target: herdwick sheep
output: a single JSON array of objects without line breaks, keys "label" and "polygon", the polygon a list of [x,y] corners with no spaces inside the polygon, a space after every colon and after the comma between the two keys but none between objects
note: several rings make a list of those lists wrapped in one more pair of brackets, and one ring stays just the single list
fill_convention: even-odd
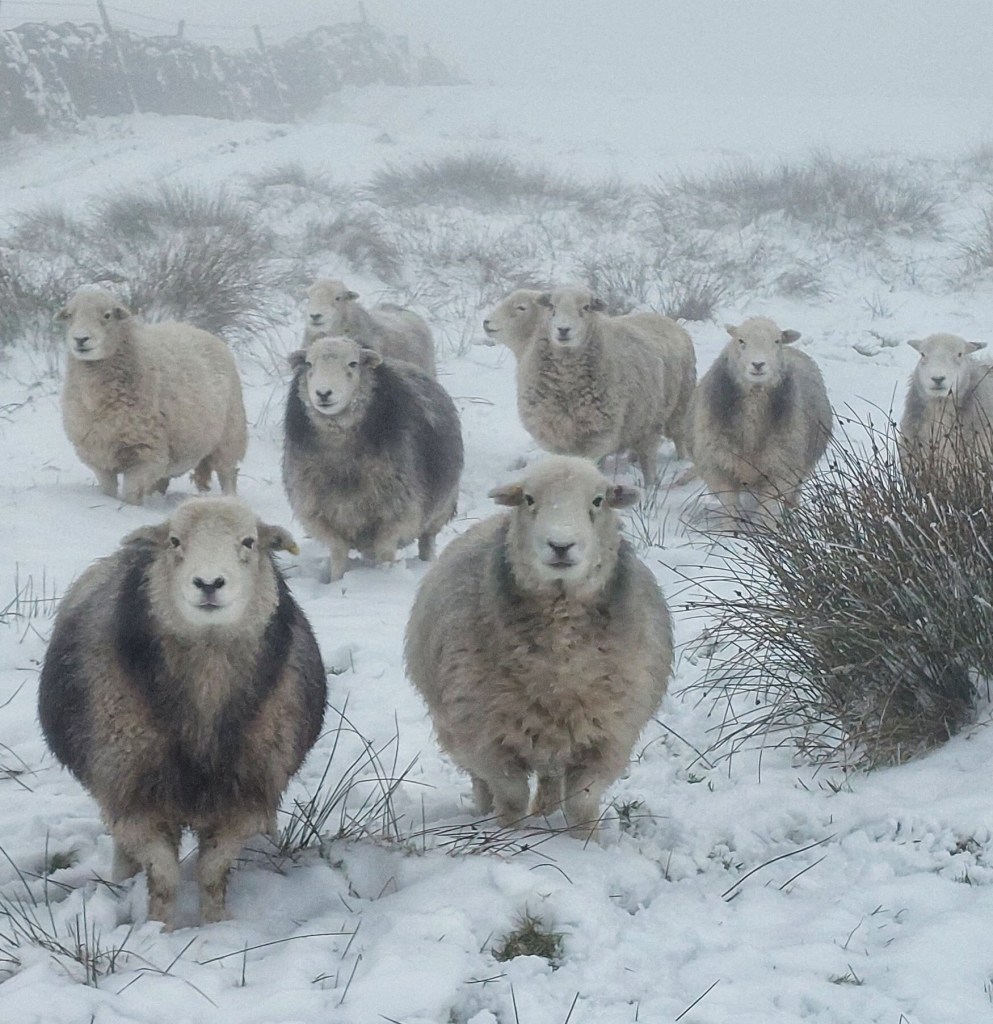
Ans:
[{"label": "herdwick sheep", "polygon": [[394,562],[398,549],[417,539],[419,558],[429,561],[433,556],[435,535],[454,516],[463,461],[463,447],[458,413],[449,395],[429,374],[406,362],[383,359],[379,353],[345,337],[323,337],[289,357],[294,374],[286,402],[283,479],[292,509],[311,534],[330,549],[328,580],[341,579],[351,547],[379,562]]},{"label": "herdwick sheep", "polygon": [[971,457],[977,452],[988,461],[993,461],[993,366],[971,359],[971,354],[985,347],[984,343],[970,342],[951,334],[936,334],[907,343],[921,354],[910,380],[900,425],[900,445],[901,461],[905,471],[920,472],[929,469],[950,470],[962,456]]},{"label": "herdwick sheep", "polygon": [[753,317],[738,326],[724,325],[731,339],[701,379],[693,395],[688,418],[693,460],[708,489],[717,495],[732,520],[746,524],[754,511],[768,525],[775,521],[782,508],[798,504],[801,486],[825,451],[832,432],[832,411],[818,366],[810,356],[788,347],[801,336],[796,330],[782,330],[769,318]]},{"label": "herdwick sheep", "polygon": [[114,840],[114,879],[121,880],[143,868],[148,878],[149,916],[172,926],[180,874],[178,848],[184,826],[198,832],[200,908],[206,922],[223,918],[228,871],[247,837],[271,828],[282,793],[321,731],[326,697],[326,677],[315,637],[272,558],[276,550],[298,551],[285,530],[261,522],[235,498],[195,498],[184,502],[166,522],[131,532],[117,552],[96,562],[70,587],[59,608],[40,679],[39,717],[49,748],[95,797]]},{"label": "herdwick sheep", "polygon": [[695,357],[689,336],[677,323],[655,314],[635,314],[619,317],[604,316],[602,303],[586,288],[561,288],[541,296],[539,302],[548,309],[547,335],[539,335],[519,353],[517,367],[518,409],[523,425],[541,446],[552,452],[598,458],[632,449],[640,465],[646,486],[651,486],[657,478],[656,456],[661,437],[667,433],[676,443],[678,457],[683,455],[685,409],[695,381]]},{"label": "herdwick sheep", "polygon": [[305,346],[321,336],[347,336],[364,346],[375,350],[386,358],[411,362],[433,376],[436,372],[434,341],[429,326],[419,315],[404,307],[390,303],[380,304],[368,310],[358,302],[359,294],[349,289],[340,280],[318,279],[308,289],[307,323],[304,342]]},{"label": "herdwick sheep", "polygon": [[620,536],[615,509],[629,506],[641,498],[637,488],[610,484],[587,459],[557,456],[531,467],[521,481],[497,488],[490,496],[512,510],[484,521],[450,544],[420,584],[406,630],[405,658],[409,677],[426,701],[441,747],[471,776],[475,800],[482,814],[493,810],[504,826],[517,822],[528,813],[530,773],[538,776],[534,813],[549,814],[561,806],[574,835],[589,835],[597,824],[601,794],[624,770],[637,737],[663,698],[674,660],[669,610],[652,574]]},{"label": "herdwick sheep", "polygon": [[119,473],[123,477],[122,499],[138,505],[152,488],[164,493],[171,479],[192,469],[198,490],[209,490],[211,474],[216,471],[223,494],[235,494],[238,466],[247,448],[247,428],[240,381],[232,354],[223,340],[186,323],[143,324],[109,293],[99,288],[79,289],[56,317],[67,322],[68,362],[62,394],[63,426],[81,461],[94,471],[104,494],[117,497]]},{"label": "herdwick sheep", "polygon": [[547,332],[548,307],[540,302],[543,292],[531,289],[517,289],[505,297],[490,310],[482,322],[487,345],[505,344],[518,359],[532,339]]}]

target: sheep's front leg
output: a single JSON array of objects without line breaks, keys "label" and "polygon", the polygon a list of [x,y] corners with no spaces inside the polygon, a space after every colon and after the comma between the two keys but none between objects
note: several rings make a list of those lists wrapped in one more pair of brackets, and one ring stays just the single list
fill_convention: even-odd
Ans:
[{"label": "sheep's front leg", "polygon": [[174,926],[175,903],[180,877],[178,854],[180,829],[167,823],[141,819],[123,819],[114,823],[111,830],[114,842],[114,871],[126,871],[136,863],[146,872],[149,904],[148,918],[162,921],[168,930]]},{"label": "sheep's front leg", "polygon": [[118,477],[116,472],[107,470],[96,469],[95,472],[100,489],[106,495],[112,498],[116,498],[118,491]]},{"label": "sheep's front leg", "polygon": [[146,494],[157,488],[159,481],[167,476],[167,466],[158,464],[151,465],[147,464],[127,469],[122,474],[122,499],[129,504],[141,505]]},{"label": "sheep's front leg", "polygon": [[225,906],[227,886],[231,866],[248,838],[266,827],[272,821],[268,816],[262,821],[245,818],[199,831],[198,871],[201,917],[206,924],[227,919]]},{"label": "sheep's front leg", "polygon": [[563,810],[572,835],[578,839],[597,838],[599,826],[601,797],[610,779],[603,774],[603,766],[599,764],[574,767],[567,770],[564,781],[564,793]]}]

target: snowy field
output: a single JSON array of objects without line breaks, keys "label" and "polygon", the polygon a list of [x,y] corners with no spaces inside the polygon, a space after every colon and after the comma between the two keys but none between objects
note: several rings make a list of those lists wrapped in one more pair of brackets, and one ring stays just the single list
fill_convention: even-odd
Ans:
[{"label": "snowy field", "polygon": [[[330,669],[327,729],[287,794],[283,809],[351,778],[347,803],[331,812],[327,841],[282,856],[260,837],[231,876],[228,922],[197,928],[192,855],[185,860],[180,927],[169,934],[145,918],[145,881],[109,885],[111,846],[93,800],[47,753],[35,716],[37,678],[58,597],[81,571],[137,526],[162,520],[194,489],[183,479],[139,509],[105,499],[63,435],[59,417],[60,353],[40,342],[0,338],[0,883],[0,1022],[15,1024],[398,1022],[406,1024],[604,1024],[681,1021],[685,1024],[972,1024],[993,1014],[993,806],[984,780],[993,756],[990,712],[939,749],[906,765],[865,774],[813,767],[780,750],[724,755],[711,749],[719,716],[693,687],[706,668],[693,645],[707,622],[688,611],[721,554],[686,523],[699,497],[689,488],[668,487],[626,530],[670,599],[678,647],[670,694],[636,746],[629,772],[606,794],[611,809],[599,846],[551,833],[500,833],[473,813],[467,780],[437,750],[425,709],[402,672],[404,622],[425,567],[412,556],[388,571],[355,561],[340,583],[319,583],[322,552],[293,519],[280,480],[284,356],[299,344],[307,273],[342,277],[366,297],[408,301],[433,323],[442,381],[460,408],[467,456],[457,517],[439,537],[443,544],[495,510],[485,494],[538,451],[517,420],[512,353],[482,344],[480,320],[491,299],[481,270],[488,245],[500,253],[502,275],[519,242],[521,275],[565,280],[635,262],[650,246],[636,210],[578,214],[570,205],[405,204],[380,197],[380,221],[428,244],[390,280],[333,249],[307,251],[270,332],[236,340],[251,431],[238,491],[262,518],[293,529],[303,552],[282,562]],[[348,90],[307,121],[284,126],[148,116],[91,121],[64,139],[17,138],[0,151],[0,228],[45,205],[78,210],[116,190],[168,181],[251,196],[285,241],[327,202],[313,189],[259,198],[258,176],[289,165],[344,186],[365,186],[380,173],[485,152],[598,188],[632,188],[708,180],[733,167],[813,166],[819,160],[859,169],[855,180],[895,177],[936,204],[860,234],[849,223],[812,227],[774,212],[743,221],[718,204],[696,216],[694,256],[678,248],[680,266],[729,274],[708,318],[688,323],[702,373],[724,344],[723,323],[763,314],[803,333],[798,345],[820,362],[834,409],[859,416],[900,403],[916,355],[903,342],[938,330],[993,342],[993,280],[969,258],[993,223],[993,118],[980,62],[983,4],[880,4],[860,30],[848,27],[855,4],[830,5],[798,25],[772,16],[732,46],[744,18],[709,26],[706,4],[678,4],[679,68],[666,65],[663,26],[570,25],[560,42],[587,60],[612,45],[590,76],[557,49],[554,19],[539,16],[534,32],[490,19],[455,33],[445,4],[421,30],[480,83],[456,88]],[[528,915],[560,938],[554,963],[533,955],[498,962],[493,954]],[[493,46],[520,45],[509,64],[468,49],[499,29]],[[666,443],[659,463],[668,482],[682,469]],[[428,282],[424,260],[448,261]],[[662,274],[659,299],[678,282]]]}]

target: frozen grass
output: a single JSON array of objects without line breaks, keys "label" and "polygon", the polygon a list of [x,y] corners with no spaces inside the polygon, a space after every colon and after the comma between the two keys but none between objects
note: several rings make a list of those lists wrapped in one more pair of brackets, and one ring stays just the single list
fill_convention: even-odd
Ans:
[{"label": "frozen grass", "polygon": [[526,911],[514,929],[498,941],[492,949],[492,955],[498,962],[504,962],[520,956],[535,956],[546,960],[554,967],[558,966],[563,956],[562,941],[563,935],[548,928],[541,919]]},{"label": "frozen grass", "polygon": [[980,213],[980,220],[974,227],[970,235],[959,247],[959,257],[963,280],[970,281],[988,275],[993,268],[993,206],[987,206]]},{"label": "frozen grass", "polygon": [[993,676],[993,650],[987,640],[993,627],[993,524],[987,511],[991,469],[974,448],[962,452],[954,471],[930,474],[927,491],[900,474],[892,428],[881,431],[869,424],[849,423],[849,431],[866,437],[858,442],[846,436],[831,445],[826,466],[809,481],[803,504],[774,532],[755,531],[742,547],[728,547],[724,571],[707,582],[715,597],[703,607],[717,619],[705,636],[713,657],[701,686],[713,699],[721,720],[716,747],[732,754],[745,745],[787,745],[818,762],[863,767],[903,762],[947,738],[973,719],[977,681]]}]

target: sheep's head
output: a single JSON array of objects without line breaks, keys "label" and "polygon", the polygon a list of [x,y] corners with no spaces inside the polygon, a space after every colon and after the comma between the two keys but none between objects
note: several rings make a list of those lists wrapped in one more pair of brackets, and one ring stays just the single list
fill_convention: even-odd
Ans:
[{"label": "sheep's head", "polygon": [[81,361],[95,361],[107,358],[116,351],[120,336],[120,325],[131,317],[130,311],[111,294],[99,288],[84,288],[78,290],[61,310],[56,315],[55,319],[67,323],[67,346],[71,355]]},{"label": "sheep's head", "polygon": [[541,590],[554,583],[571,592],[598,592],[612,575],[620,540],[618,519],[612,510],[629,507],[642,496],[637,488],[611,483],[586,459],[566,456],[553,456],[529,469],[523,478],[489,492],[498,504],[512,507],[509,537],[510,560],[517,581],[526,589]]},{"label": "sheep's head", "polygon": [[345,411],[350,405],[360,385],[362,373],[380,364],[381,356],[374,350],[362,347],[356,342],[343,336],[320,337],[304,349],[290,355],[290,364],[305,380],[308,399],[315,411],[326,416],[335,416]]},{"label": "sheep's head", "polygon": [[358,293],[347,288],[342,281],[330,279],[319,279],[308,288],[307,321],[308,327],[321,329],[334,333],[339,331],[345,318],[347,305],[359,298]]},{"label": "sheep's head", "polygon": [[962,388],[968,386],[973,362],[970,358],[971,354],[985,347],[984,343],[970,342],[951,334],[933,334],[921,340],[911,340],[907,343],[921,354],[913,373],[913,385],[924,400],[932,400],[958,396]]},{"label": "sheep's head", "polygon": [[483,329],[490,344],[509,343],[509,338],[520,339],[521,343],[535,335],[547,315],[547,307],[539,302],[542,296],[541,292],[529,289],[517,289],[509,294],[492,308],[483,321]]},{"label": "sheep's head", "polygon": [[266,619],[278,597],[268,552],[282,550],[299,553],[289,531],[261,522],[243,502],[234,498],[194,498],[183,503],[167,521],[156,526],[140,528],[124,538],[124,545],[150,547],[155,553],[150,583],[153,605],[165,611],[167,620],[195,630],[212,627],[238,627],[246,621],[256,622],[259,610]]},{"label": "sheep's head", "polygon": [[580,287],[568,287],[541,294],[538,302],[549,311],[549,339],[553,345],[565,348],[577,348],[586,343],[593,315],[604,310],[605,306],[589,289]]},{"label": "sheep's head", "polygon": [[794,330],[782,330],[770,319],[763,317],[754,317],[744,321],[739,327],[726,323],[725,328],[732,340],[727,347],[729,365],[739,383],[744,386],[774,387],[781,380],[785,363],[783,352],[785,346],[796,341],[802,335]]}]

